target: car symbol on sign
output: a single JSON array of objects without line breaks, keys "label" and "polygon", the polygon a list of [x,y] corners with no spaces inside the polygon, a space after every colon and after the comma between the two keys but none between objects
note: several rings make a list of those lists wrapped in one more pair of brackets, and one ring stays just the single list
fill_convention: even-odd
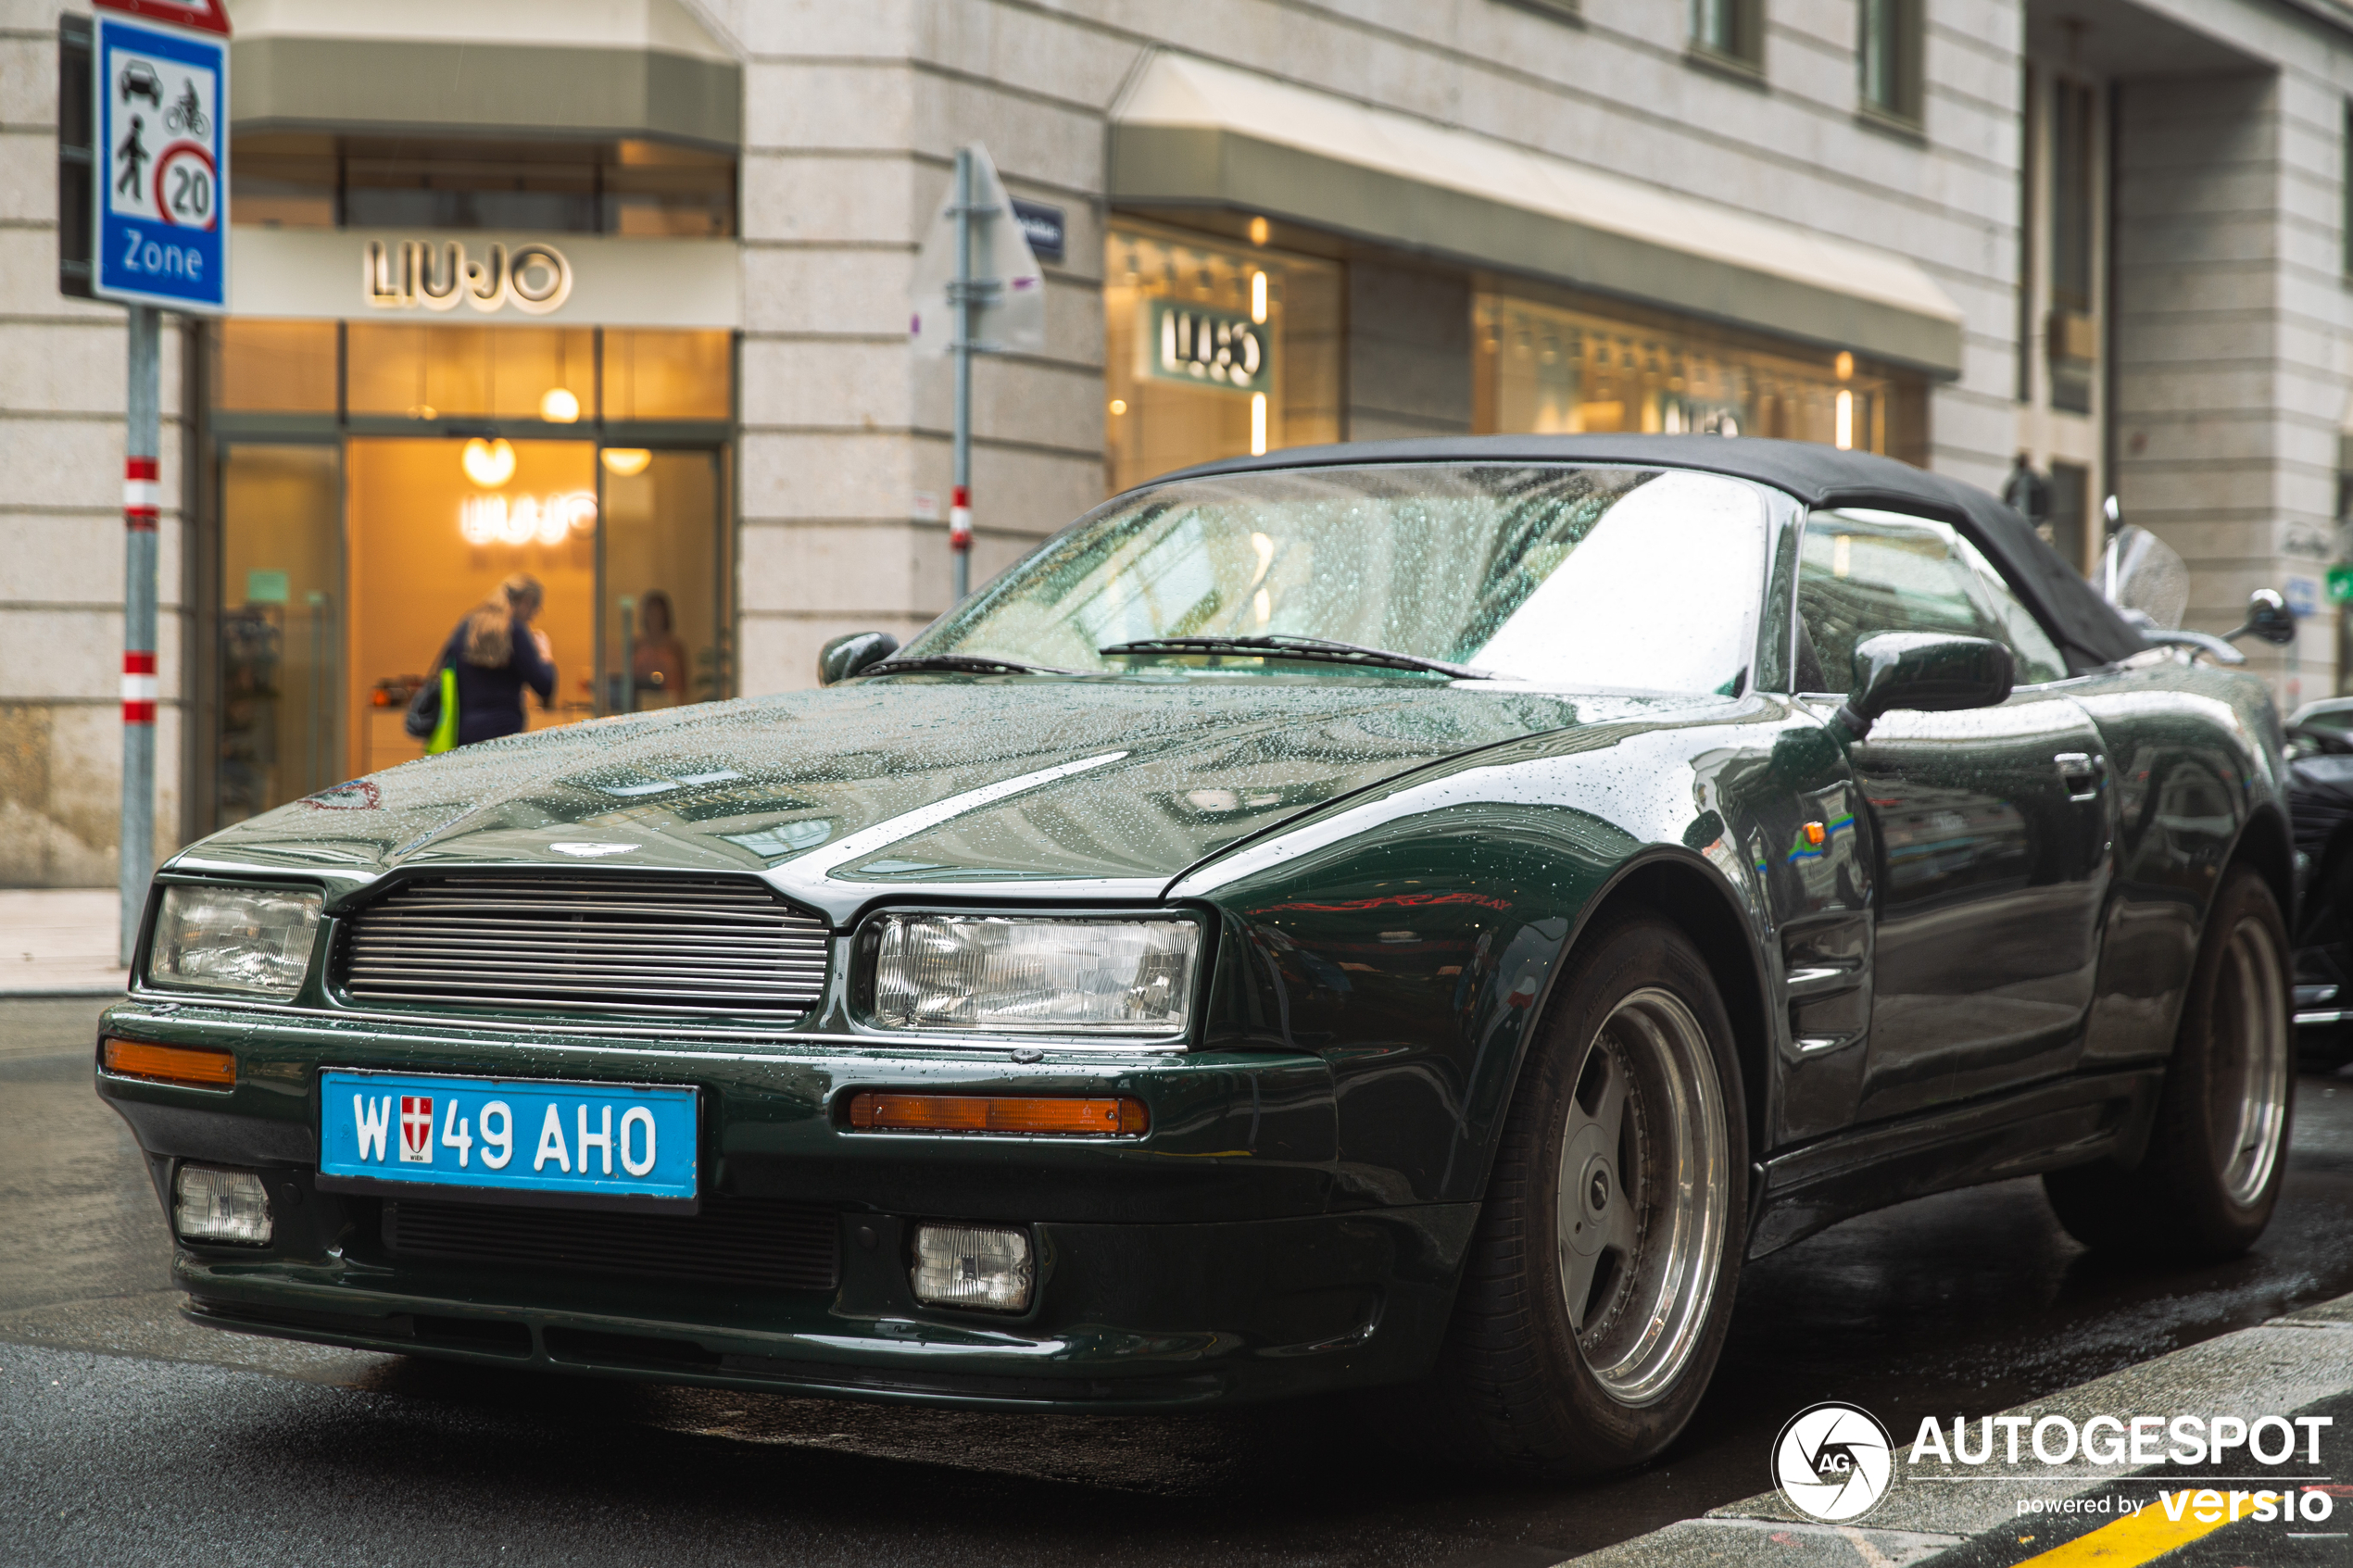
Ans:
[{"label": "car symbol on sign", "polygon": [[148,62],[134,59],[126,63],[119,76],[119,90],[122,100],[127,103],[135,96],[145,96],[160,110],[163,107],[163,87],[155,70]]}]

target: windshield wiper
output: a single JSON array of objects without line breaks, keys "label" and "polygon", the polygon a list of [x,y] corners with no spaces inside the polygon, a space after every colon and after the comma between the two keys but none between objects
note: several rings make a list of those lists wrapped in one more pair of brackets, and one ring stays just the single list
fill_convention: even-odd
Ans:
[{"label": "windshield wiper", "polygon": [[933,655],[887,658],[857,672],[861,677],[889,673],[930,671],[962,671],[993,673],[1036,673],[1063,675],[1080,675],[1088,672],[985,656],[945,653]]},{"label": "windshield wiper", "polygon": [[1283,635],[1252,636],[1180,636],[1138,640],[1101,646],[1097,652],[1106,656],[1138,654],[1252,655],[1441,673],[1457,679],[1490,680],[1498,678],[1494,671],[1433,659],[1333,640]]}]

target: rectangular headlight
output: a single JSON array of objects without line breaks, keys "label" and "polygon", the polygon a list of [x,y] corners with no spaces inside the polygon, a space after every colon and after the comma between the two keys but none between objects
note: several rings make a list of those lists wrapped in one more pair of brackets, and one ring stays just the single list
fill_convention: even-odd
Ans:
[{"label": "rectangular headlight", "polygon": [[916,1226],[915,1260],[910,1281],[913,1296],[925,1304],[1019,1312],[1029,1306],[1035,1277],[1029,1236],[1019,1228],[925,1223]]},{"label": "rectangular headlight", "polygon": [[217,887],[182,884],[165,889],[148,961],[147,977],[152,983],[287,998],[298,991],[318,935],[322,900],[317,892],[258,887]]},{"label": "rectangular headlight", "polygon": [[266,1189],[258,1175],[252,1172],[184,1164],[180,1167],[175,1183],[174,1228],[179,1236],[190,1240],[263,1244],[271,1240],[272,1227]]},{"label": "rectangular headlight", "polygon": [[881,915],[873,940],[872,1022],[885,1028],[1165,1035],[1187,1028],[1201,929],[1193,921],[1012,917],[925,913]]}]

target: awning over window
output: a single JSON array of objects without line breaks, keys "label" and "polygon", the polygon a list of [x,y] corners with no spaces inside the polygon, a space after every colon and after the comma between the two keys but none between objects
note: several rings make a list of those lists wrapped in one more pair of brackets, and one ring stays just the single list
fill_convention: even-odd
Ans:
[{"label": "awning over window", "polygon": [[1114,203],[1140,207],[1207,206],[1240,209],[1642,301],[1951,376],[1960,371],[1960,311],[1919,266],[1904,257],[1597,170],[1568,160],[1200,59],[1161,52],[1151,59],[1113,111],[1110,193]]},{"label": "awning over window", "polygon": [[733,147],[740,143],[741,67],[678,0],[612,0],[591,6],[573,0],[419,0],[394,6],[358,5],[351,0],[229,0],[235,30],[232,50],[232,120],[236,129],[645,137]]}]

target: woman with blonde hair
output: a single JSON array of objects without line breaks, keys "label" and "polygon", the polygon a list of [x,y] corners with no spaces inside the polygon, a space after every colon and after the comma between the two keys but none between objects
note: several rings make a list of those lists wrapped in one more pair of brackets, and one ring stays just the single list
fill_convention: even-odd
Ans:
[{"label": "woman with blonde hair", "polygon": [[547,633],[530,624],[544,598],[540,583],[528,574],[511,574],[456,627],[441,653],[441,666],[455,672],[458,701],[456,744],[461,746],[517,733],[525,728],[522,692],[526,686],[539,695],[543,707],[551,703],[557,676]]}]

